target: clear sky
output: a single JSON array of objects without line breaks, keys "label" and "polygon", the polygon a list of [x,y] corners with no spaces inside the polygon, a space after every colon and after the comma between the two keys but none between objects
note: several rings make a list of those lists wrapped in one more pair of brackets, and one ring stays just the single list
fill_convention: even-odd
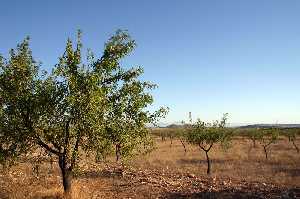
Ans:
[{"label": "clear sky", "polygon": [[231,0],[147,0],[74,1],[54,0],[48,1],[34,0],[2,0],[0,6],[1,35],[0,40],[0,53],[6,55],[9,49],[13,47],[27,35],[31,36],[31,46],[35,57],[43,63],[43,69],[50,69],[57,61],[57,57],[61,55],[64,49],[65,42],[68,37],[75,38],[77,28],[82,29],[84,45],[100,55],[103,49],[103,44],[117,28],[128,29],[138,46],[133,54],[124,61],[126,66],[139,65],[143,66],[145,71],[143,78],[158,84],[159,88],[153,93],[155,98],[155,108],[162,105],[170,107],[170,112],[164,122],[175,122],[188,119],[188,111],[192,112],[193,117],[199,117],[205,120],[219,119],[226,111],[232,123],[300,123],[300,1],[296,0],[253,0],[249,1]]}]

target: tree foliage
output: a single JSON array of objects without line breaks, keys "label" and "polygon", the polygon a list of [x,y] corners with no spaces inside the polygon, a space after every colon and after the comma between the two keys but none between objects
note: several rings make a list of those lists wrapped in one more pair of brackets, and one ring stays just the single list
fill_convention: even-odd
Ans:
[{"label": "tree foliage", "polygon": [[278,128],[262,128],[257,130],[258,133],[259,141],[263,147],[265,155],[266,161],[268,158],[268,149],[270,145],[274,143],[278,140],[280,131],[279,130]]},{"label": "tree foliage", "polygon": [[33,146],[34,140],[37,135],[33,132],[31,130],[32,123],[38,124],[39,118],[38,113],[42,113],[43,111],[42,107],[44,102],[37,99],[41,96],[41,88],[40,90],[41,81],[38,77],[39,64],[33,59],[32,54],[29,48],[29,38],[27,37],[22,43],[18,45],[16,49],[10,50],[8,60],[1,56],[0,57],[0,141],[1,145],[0,150],[0,160],[7,163],[13,161],[22,153],[30,150]]},{"label": "tree foliage", "polygon": [[103,55],[96,59],[93,53],[88,53],[88,62],[83,64],[81,34],[79,30],[76,45],[68,38],[64,52],[50,75],[40,76],[39,64],[33,58],[29,46],[29,38],[25,39],[16,49],[11,51],[7,60],[1,57],[0,62],[0,101],[1,105],[0,112],[1,121],[0,126],[0,161],[5,162],[12,161],[21,155],[40,148],[56,156],[62,173],[63,183],[65,191],[70,191],[73,171],[80,160],[79,150],[89,153],[102,153],[111,149],[112,145],[120,146],[120,155],[127,156],[137,149],[152,142],[145,124],[154,122],[166,114],[166,109],[162,108],[153,113],[145,110],[154,100],[149,92],[157,86],[147,82],[141,81],[139,78],[143,71],[141,67],[126,69],[120,65],[121,59],[130,54],[136,46],[135,42],[126,31],[117,31],[108,41],[105,45]]},{"label": "tree foliage", "polygon": [[207,123],[202,121],[198,119],[196,123],[191,125],[190,131],[186,134],[187,136],[187,141],[191,144],[198,146],[199,148],[205,152],[208,166],[207,169],[207,174],[211,174],[211,162],[208,154],[209,152],[215,144],[219,143],[224,147],[228,147],[228,146],[232,132],[228,129],[226,127],[227,115],[229,114],[224,114],[221,120],[219,121],[215,121],[212,123]]},{"label": "tree foliage", "polygon": [[300,150],[296,143],[297,139],[297,138],[299,135],[299,129],[286,129],[282,134],[286,137],[288,138],[289,142],[291,142],[293,146],[297,152],[298,153],[300,153]]},{"label": "tree foliage", "polygon": [[260,133],[258,129],[247,129],[245,133],[247,137],[251,140],[253,145],[252,144],[253,148],[256,148],[256,143],[260,138]]},{"label": "tree foliage", "polygon": [[188,131],[184,125],[182,128],[175,129],[174,136],[175,137],[179,140],[181,144],[184,149],[184,152],[187,153],[186,140]]}]

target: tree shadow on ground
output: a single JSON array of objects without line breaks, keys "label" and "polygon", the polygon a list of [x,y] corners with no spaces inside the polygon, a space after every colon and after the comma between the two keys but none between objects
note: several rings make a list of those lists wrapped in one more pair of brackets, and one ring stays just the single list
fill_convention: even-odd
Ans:
[{"label": "tree shadow on ground", "polygon": [[[177,162],[180,164],[207,164],[207,161],[206,160],[192,159],[179,159]],[[231,162],[235,161],[233,159],[229,159],[223,160],[225,159],[221,160],[223,159],[211,159],[211,163],[214,164],[222,164]]]},{"label": "tree shadow on ground", "polygon": [[295,167],[293,164],[287,164],[283,162],[281,162],[277,160],[271,160],[273,159],[268,160],[262,159],[264,160],[257,161],[261,164],[270,166],[272,168],[270,168],[274,174],[275,175],[279,173],[285,173],[289,175],[290,176],[295,177],[299,177],[300,175],[300,168]]},{"label": "tree shadow on ground", "polygon": [[79,174],[78,174],[77,178],[107,178],[122,177],[123,175],[122,171],[120,170],[115,170],[113,171],[105,170],[106,169],[99,171],[86,171],[82,172]]},{"label": "tree shadow on ground", "polygon": [[232,190],[223,190],[219,191],[214,191],[210,192],[204,191],[206,192],[190,193],[167,193],[164,198],[169,199],[219,199],[258,199],[273,198],[277,198],[281,196],[282,192],[277,190],[273,191],[269,191],[258,193],[253,193],[244,191]]},{"label": "tree shadow on ground", "polygon": [[278,152],[277,151],[283,152],[281,151],[284,151],[295,152],[296,154],[296,150],[292,144],[292,143],[289,144],[281,146],[283,145],[273,145],[271,146],[271,150]]},{"label": "tree shadow on ground", "polygon": [[273,167],[272,169],[275,174],[281,173],[285,173],[291,176],[292,177],[299,177],[300,175],[300,169],[298,168],[286,168],[279,166],[277,167]]},{"label": "tree shadow on ground", "polygon": [[0,198],[3,199],[9,199],[9,195],[5,192],[2,190],[1,190],[0,194]]},{"label": "tree shadow on ground", "polygon": [[48,195],[44,196],[36,195],[38,196],[33,196],[32,199],[64,199],[66,198],[62,195],[50,195],[46,196]]}]

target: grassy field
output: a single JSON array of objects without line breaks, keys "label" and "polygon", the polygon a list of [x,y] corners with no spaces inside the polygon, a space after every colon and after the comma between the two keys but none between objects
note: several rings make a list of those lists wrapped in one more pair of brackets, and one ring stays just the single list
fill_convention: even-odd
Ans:
[{"label": "grassy field", "polygon": [[[256,148],[251,147],[252,143],[244,138],[235,138],[232,143],[232,147],[225,151],[220,147],[218,146],[212,149],[211,154],[213,174],[218,177],[229,177],[237,180],[256,181],[277,183],[287,185],[291,185],[300,186],[300,154],[297,154],[292,145],[285,139],[281,139],[275,144],[270,147],[270,159],[266,161],[262,146],[261,148],[258,143]],[[155,151],[147,157],[138,159],[135,164],[142,168],[165,169],[181,173],[191,173],[199,175],[206,175],[206,163],[205,154],[199,148],[188,145],[187,153],[184,152],[184,149],[178,140],[173,141],[172,146],[168,140],[164,142],[158,141],[158,150]]]},{"label": "grassy field", "polygon": [[[96,163],[85,158],[80,166],[81,170],[73,181],[73,198],[262,198],[276,198],[283,194],[287,194],[289,190],[293,190],[298,195],[300,186],[300,156],[286,138],[281,137],[276,143],[270,146],[270,157],[266,161],[263,149],[258,143],[256,148],[251,147],[252,143],[244,137],[234,137],[230,148],[226,151],[217,146],[211,150],[210,154],[212,161],[212,176],[206,176],[206,161],[204,153],[197,148],[188,145],[186,154],[179,140],[173,140],[172,145],[168,138],[163,142],[159,137],[155,137],[156,141],[156,150],[147,155],[139,156],[125,163],[122,167],[113,162],[113,157],[106,162]],[[54,162],[52,167],[48,160],[44,160],[37,176],[33,170],[33,166],[26,160],[8,170],[0,172],[0,198],[63,198],[62,184],[58,167]]]}]

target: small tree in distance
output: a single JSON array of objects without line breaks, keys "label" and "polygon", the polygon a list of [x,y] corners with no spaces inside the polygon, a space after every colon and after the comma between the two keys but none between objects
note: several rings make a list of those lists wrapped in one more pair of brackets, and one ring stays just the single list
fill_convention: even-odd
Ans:
[{"label": "small tree in distance", "polygon": [[213,147],[214,145],[218,143],[222,144],[222,146],[228,146],[228,142],[230,141],[231,135],[231,131],[229,130],[225,127],[227,119],[228,113],[224,114],[221,120],[219,121],[215,121],[212,123],[206,123],[200,120],[199,120],[194,124],[192,124],[191,128],[190,128],[188,133],[186,134],[187,138],[186,138],[189,143],[197,146],[202,150],[205,152],[207,163],[207,174],[211,174],[211,161],[209,157],[209,152]]},{"label": "small tree in distance", "polygon": [[256,148],[256,142],[259,140],[260,136],[260,132],[259,134],[258,129],[247,129],[246,134],[246,135],[252,142],[252,147],[255,148]]},{"label": "small tree in distance", "polygon": [[181,144],[184,149],[185,154],[187,152],[186,141],[186,136],[187,138],[186,134],[187,132],[185,128],[183,127],[179,128],[178,128],[174,130],[174,135],[178,140],[179,138],[179,140]]},{"label": "small tree in distance", "polygon": [[296,143],[298,134],[299,133],[299,129],[286,129],[288,130],[284,131],[283,135],[287,137],[289,141],[290,142],[291,142],[298,154],[300,151],[300,150]]},{"label": "small tree in distance", "polygon": [[257,129],[257,130],[259,134],[259,141],[263,147],[265,155],[265,158],[267,161],[268,157],[268,149],[270,145],[276,142],[279,136],[279,129],[277,128],[268,128],[264,129]]}]

